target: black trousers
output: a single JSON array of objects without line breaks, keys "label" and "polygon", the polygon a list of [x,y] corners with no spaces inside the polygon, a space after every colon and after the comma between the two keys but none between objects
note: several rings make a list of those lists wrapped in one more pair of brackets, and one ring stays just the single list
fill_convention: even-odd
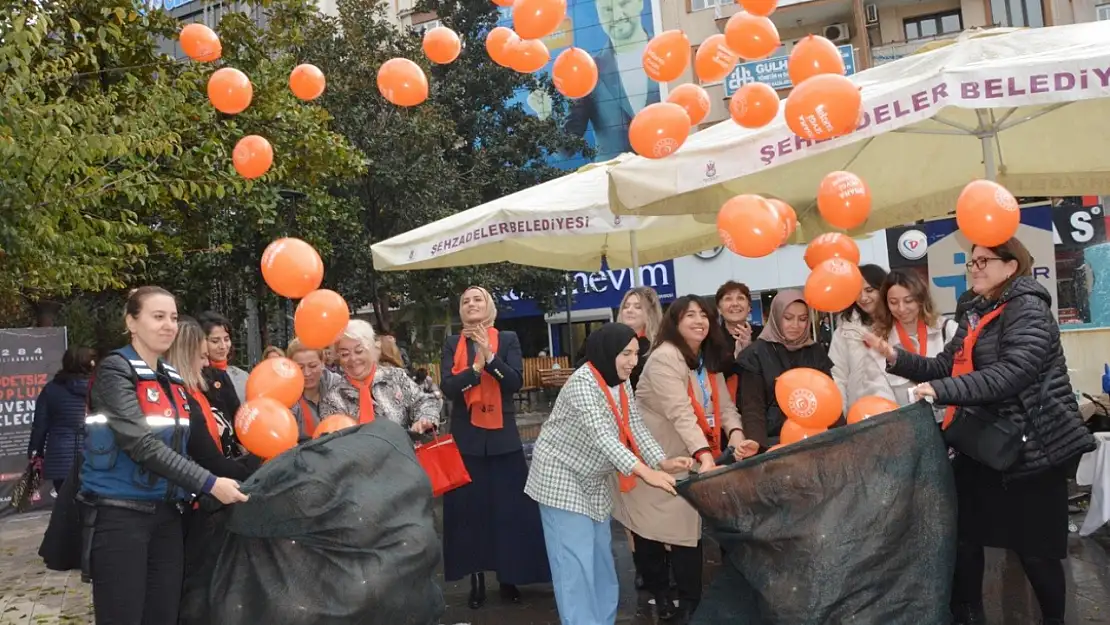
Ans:
[{"label": "black trousers", "polygon": [[96,625],[172,625],[177,622],[182,585],[184,550],[182,517],[176,506],[159,502],[154,513],[107,506],[98,506],[91,548],[90,563],[93,580],[93,599]]},{"label": "black trousers", "polygon": [[656,596],[666,593],[670,585],[670,574],[673,569],[679,601],[683,603],[700,603],[702,588],[702,541],[693,547],[671,545],[669,554],[664,543],[647,539],[633,533],[636,556],[644,582],[644,589]]},{"label": "black trousers", "polygon": [[[1066,578],[1061,560],[1028,556],[1017,554],[1040,606],[1044,620],[1057,619],[1062,622],[1065,616],[1066,596]],[[977,611],[982,609],[983,600],[982,591],[985,563],[984,546],[962,542],[958,543],[952,602],[954,612],[965,610]]]}]

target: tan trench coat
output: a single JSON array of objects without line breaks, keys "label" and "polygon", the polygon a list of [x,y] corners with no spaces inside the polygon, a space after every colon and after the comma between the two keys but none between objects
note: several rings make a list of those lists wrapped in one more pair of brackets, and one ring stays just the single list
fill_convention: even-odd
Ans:
[{"label": "tan trench coat", "polygon": [[[697,400],[702,401],[702,393],[694,372],[689,369],[679,349],[668,343],[663,343],[650,352],[634,395],[644,422],[668,458],[687,456],[707,447],[708,443],[697,422],[688,394],[688,384],[692,381]],[[701,522],[698,512],[681,497],[672,496],[662,490],[640,483],[629,493],[616,493],[613,516],[627,528],[644,538],[677,546],[694,547],[701,538]],[[720,421],[717,425],[727,432],[743,428],[735,405],[729,398],[724,376],[717,373],[717,388],[722,395]],[[677,475],[679,479],[687,476]]]}]

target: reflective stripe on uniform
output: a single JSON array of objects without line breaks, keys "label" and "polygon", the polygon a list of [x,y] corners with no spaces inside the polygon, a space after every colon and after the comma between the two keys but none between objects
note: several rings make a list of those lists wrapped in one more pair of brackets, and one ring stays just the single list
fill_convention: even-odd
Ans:
[{"label": "reflective stripe on uniform", "polygon": [[[159,416],[146,416],[143,421],[150,427],[167,427],[175,425],[175,419],[171,417]],[[85,421],[86,425],[102,424],[106,424],[108,420],[107,416],[103,415],[89,415]],[[183,427],[189,427],[189,419],[181,419],[177,422]]]}]

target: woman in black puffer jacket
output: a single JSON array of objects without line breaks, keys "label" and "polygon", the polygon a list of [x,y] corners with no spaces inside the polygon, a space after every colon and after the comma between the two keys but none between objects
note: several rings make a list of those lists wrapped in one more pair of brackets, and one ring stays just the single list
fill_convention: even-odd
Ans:
[{"label": "woman in black puffer jacket", "polygon": [[[996,471],[960,453],[953,462],[958,498],[958,545],[952,604],[957,623],[983,623],[982,590],[985,546],[1007,549],[1017,553],[1036,595],[1046,624],[1064,624],[1066,589],[1062,560],[1067,556],[1068,513],[1067,486],[1069,460],[1095,448],[1095,441],[1083,424],[1069,379],[1058,326],[1051,312],[1051,294],[1032,277],[1032,256],[1016,238],[994,248],[974,246],[968,268],[977,297],[969,302],[955,337],[937,358],[926,358],[893,348],[873,335],[865,340],[888,358],[890,372],[923,384],[916,387],[918,397],[933,397],[938,404],[952,406],[945,423],[967,410],[1010,421],[1024,430],[1025,442],[1018,461],[1006,471]],[[962,350],[971,354],[970,366],[958,353]]]}]

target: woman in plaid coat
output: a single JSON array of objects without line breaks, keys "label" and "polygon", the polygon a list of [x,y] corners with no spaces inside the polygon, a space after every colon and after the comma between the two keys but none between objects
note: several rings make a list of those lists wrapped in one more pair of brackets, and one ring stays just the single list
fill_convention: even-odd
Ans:
[{"label": "woman in plaid coat", "polygon": [[610,521],[614,473],[622,491],[653,486],[675,496],[673,473],[687,471],[693,465],[690,457],[668,459],[642,422],[627,379],[637,365],[639,346],[635,331],[622,324],[612,323],[589,335],[586,347],[586,364],[578,368],[563,387],[537,441],[525,492],[538,502],[560,618],[563,625],[612,625],[616,618],[619,590],[611,548]]}]

